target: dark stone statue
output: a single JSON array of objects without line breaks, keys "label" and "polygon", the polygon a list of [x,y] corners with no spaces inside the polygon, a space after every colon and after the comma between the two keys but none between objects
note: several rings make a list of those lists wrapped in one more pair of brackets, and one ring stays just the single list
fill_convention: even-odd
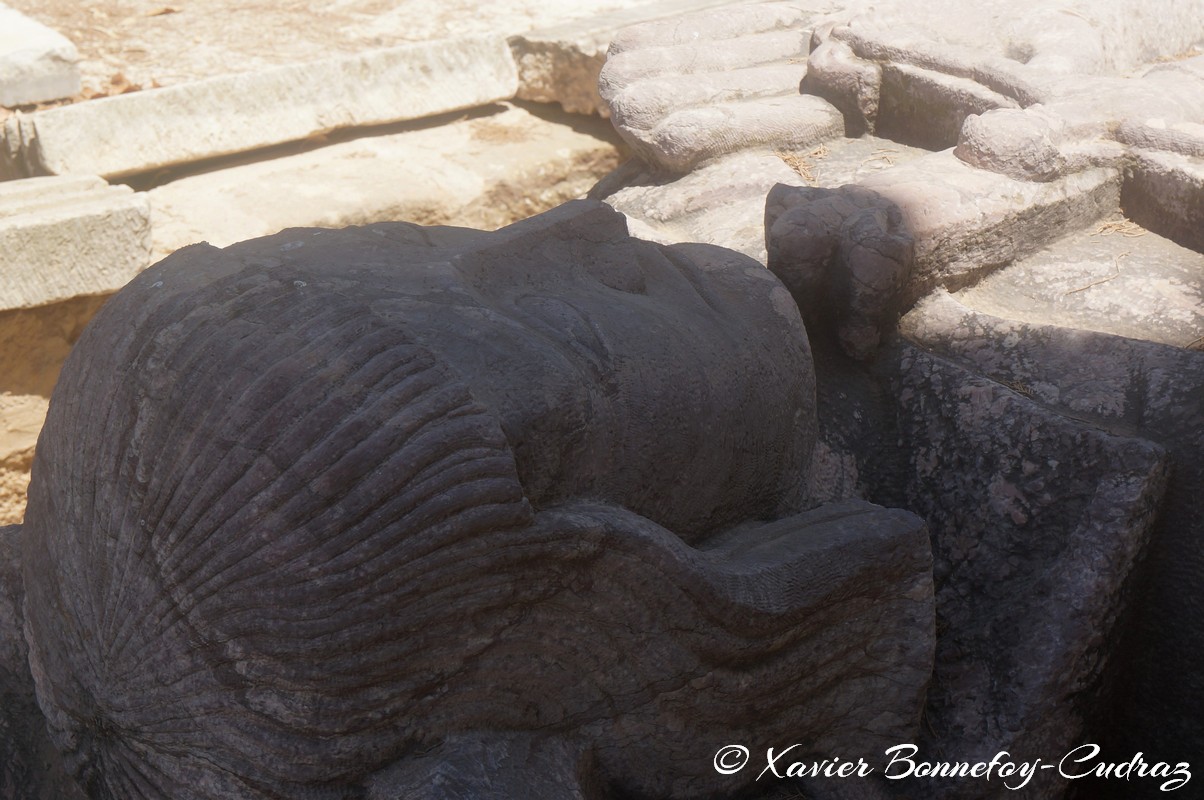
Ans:
[{"label": "dark stone statue", "polygon": [[[931,549],[919,518],[856,500],[813,508],[805,486],[817,429],[811,351],[794,301],[774,276],[747,257],[702,244],[664,247],[629,238],[620,214],[583,200],[495,233],[391,223],[341,231],[297,229],[225,249],[191,246],[147,271],[109,302],[81,339],[62,374],[38,448],[26,522],[0,539],[22,538],[23,578],[5,574],[6,627],[24,632],[5,679],[44,713],[8,711],[10,723],[48,736],[87,795],[112,798],[715,797],[752,787],[767,748],[801,741],[812,756],[874,754],[915,734],[934,653]],[[732,743],[748,747],[755,762],[731,775],[715,770],[715,753]]]}]

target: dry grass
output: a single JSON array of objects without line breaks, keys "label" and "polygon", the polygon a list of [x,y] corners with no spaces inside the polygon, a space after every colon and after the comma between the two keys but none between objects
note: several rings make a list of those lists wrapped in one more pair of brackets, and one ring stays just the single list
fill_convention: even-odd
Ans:
[{"label": "dry grass", "polygon": [[1140,226],[1127,219],[1123,218],[1122,219],[1110,220],[1100,223],[1096,228],[1094,234],[1107,235],[1119,234],[1127,238],[1133,238],[1145,235],[1148,232]]},{"label": "dry grass", "polygon": [[1160,56],[1155,59],[1154,63],[1165,63],[1186,60],[1204,55],[1204,50],[1194,47],[1186,51],[1177,54]]},{"label": "dry grass", "polygon": [[1110,275],[1064,293],[1063,297],[1078,293],[1113,280],[1120,276],[1120,259],[1128,257],[1129,253],[1125,252],[1114,257],[1114,272]]},{"label": "dry grass", "polygon": [[1003,381],[1003,385],[1016,392],[1027,397],[1031,398],[1035,397],[1033,389],[1026,384],[1018,380],[1009,380]]},{"label": "dry grass", "polygon": [[503,124],[488,120],[474,122],[471,127],[471,137],[476,140],[485,142],[496,143],[518,142],[528,140],[529,133],[516,126]]},{"label": "dry grass", "polygon": [[873,152],[870,156],[861,162],[862,167],[878,162],[884,162],[887,167],[895,165],[894,158],[899,155],[899,150],[892,148],[879,148]]},{"label": "dry grass", "polygon": [[822,145],[805,154],[801,154],[784,151],[776,151],[775,154],[786,164],[811,185],[815,185],[816,179],[813,170],[817,166],[816,162],[828,155],[830,151],[826,145]]}]

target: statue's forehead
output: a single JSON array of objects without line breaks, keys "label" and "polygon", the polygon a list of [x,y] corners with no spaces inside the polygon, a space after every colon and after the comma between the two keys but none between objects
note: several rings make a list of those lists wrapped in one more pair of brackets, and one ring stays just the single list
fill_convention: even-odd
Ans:
[{"label": "statue's forehead", "polygon": [[[330,291],[397,311],[429,304],[506,309],[524,305],[529,298],[555,297],[588,315],[590,306],[608,309],[629,303],[642,304],[656,300],[652,308],[663,307],[667,314],[683,307],[727,314],[726,299],[707,296],[701,287],[709,281],[709,293],[715,293],[714,265],[701,265],[688,256],[668,257],[662,248],[636,240],[571,242],[554,239],[509,241],[497,246],[480,246],[479,235],[466,235],[462,241],[416,242],[378,234],[376,226],[368,226],[344,244],[321,231],[296,230],[226,249],[225,254],[241,263],[239,282],[301,280],[312,291]],[[742,305],[747,292],[732,292],[730,297]],[[743,281],[742,269],[736,269],[731,277]]]}]

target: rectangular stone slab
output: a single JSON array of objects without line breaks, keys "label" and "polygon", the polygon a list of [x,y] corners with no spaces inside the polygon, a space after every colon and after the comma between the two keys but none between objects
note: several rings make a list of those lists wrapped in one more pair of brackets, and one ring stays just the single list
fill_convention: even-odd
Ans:
[{"label": "rectangular stone slab", "polygon": [[412,120],[510,98],[517,89],[517,71],[505,41],[499,37],[477,37],[409,45],[199,81],[85,102],[12,118],[4,126],[5,147],[0,148],[0,177],[87,173],[109,177],[132,174],[287,142],[342,128]]},{"label": "rectangular stone slab", "polygon": [[1119,206],[1120,176],[1117,170],[1100,168],[1085,170],[1048,183],[1024,182],[966,165],[954,156],[952,150],[944,150],[867,177],[860,184],[900,206],[915,241],[915,268],[905,293],[914,301],[938,284],[954,290],[969,284],[977,277],[1032,252],[1111,213]]},{"label": "rectangular stone slab", "polygon": [[0,251],[5,257],[0,263],[0,310],[28,308],[80,296],[116,291],[150,263],[150,208],[145,194],[135,193],[126,186],[110,186],[96,176],[73,176],[57,178],[34,178],[0,184]]},{"label": "rectangular stone slab", "polygon": [[518,66],[519,76],[518,99],[540,102],[559,102],[566,111],[574,113],[596,113],[607,118],[610,113],[597,91],[598,78],[611,40],[619,30],[630,25],[728,4],[729,0],[665,0],[655,4],[613,10],[596,16],[510,37],[509,43]]}]

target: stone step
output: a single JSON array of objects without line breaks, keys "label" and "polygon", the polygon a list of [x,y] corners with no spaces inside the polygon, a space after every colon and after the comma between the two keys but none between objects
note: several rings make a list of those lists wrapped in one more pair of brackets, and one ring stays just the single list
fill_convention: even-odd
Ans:
[{"label": "stone step", "polygon": [[976,285],[953,295],[963,305],[984,313],[1032,324],[1082,329],[1182,347],[1204,340],[1204,254],[1182,247],[1123,218],[1118,217],[1075,233],[990,275]]},{"label": "stone step", "polygon": [[8,215],[23,213],[33,206],[45,203],[55,202],[105,187],[107,183],[96,175],[76,175],[0,182],[0,202]]},{"label": "stone step", "polygon": [[512,36],[535,30],[548,30],[576,19],[607,18],[625,9],[658,5],[658,0],[508,0],[498,3],[451,0],[421,5],[374,0],[302,1],[271,3],[247,3],[242,0],[207,0],[202,4],[165,3],[154,0],[137,0],[137,7],[111,2],[97,3],[67,0],[3,0],[6,4],[70,37],[79,51],[84,94],[112,93],[114,72],[122,75],[121,87],[172,86],[224,75],[304,62],[320,57],[360,54],[376,48],[472,36]]},{"label": "stone step", "polygon": [[624,29],[615,39],[599,80],[599,94],[609,106],[617,131],[646,163],[663,171],[682,174],[714,158],[745,149],[806,146],[844,135],[846,125],[840,112],[823,98],[798,93],[805,74],[813,22],[822,14],[787,3],[762,3],[699,11],[668,22],[650,22]]},{"label": "stone step", "polygon": [[390,220],[496,228],[586,193],[596,180],[618,163],[617,138],[603,119],[567,122],[544,118],[522,107],[502,104],[445,124],[343,141],[312,150],[179,178],[147,192],[154,215],[154,251],[155,261],[188,244],[205,241],[220,247],[291,227],[336,227]]},{"label": "stone step", "polygon": [[610,44],[616,33],[627,26],[662,19],[700,10],[731,4],[730,0],[664,0],[653,4],[611,10],[599,15],[533,31],[511,37],[509,43],[518,67],[519,77],[518,99],[537,102],[558,103],[569,113],[594,113],[609,117],[609,111],[598,92],[598,79]]},{"label": "stone step", "polygon": [[68,97],[80,91],[79,57],[75,46],[62,35],[4,4],[0,4],[0,106],[12,107]]},{"label": "stone step", "polygon": [[1077,230],[1090,226],[1118,209],[1121,177],[1117,169],[1093,168],[1044,183],[1022,181],[965,164],[947,149],[865,178],[860,185],[881,195],[902,209],[907,226],[915,240],[915,268],[905,294],[910,304],[936,286],[959,289],[994,269],[1003,266]]},{"label": "stone step", "polygon": [[0,183],[0,251],[6,255],[0,266],[0,310],[28,308],[84,295],[101,294],[117,290],[150,263],[150,208],[145,196],[123,186],[110,186],[96,176],[73,176],[60,178],[36,178]]},{"label": "stone step", "polygon": [[414,44],[224,76],[69,105],[10,118],[4,127],[4,145],[0,150],[0,178],[41,175],[96,174],[108,177],[122,176],[295,141],[337,129],[413,120],[513,97],[517,88],[517,71],[504,38],[476,37]]},{"label": "stone step", "polygon": [[1016,101],[971,79],[901,63],[883,66],[876,133],[889,139],[934,150],[952,147],[957,144],[959,133],[967,116],[1001,108],[1018,108]]},{"label": "stone step", "polygon": [[1095,168],[1043,183],[1028,182],[966,165],[949,150],[925,155],[894,165],[891,151],[903,148],[895,144],[872,151],[891,166],[834,189],[776,186],[765,206],[767,265],[789,287],[809,324],[818,331],[833,323],[843,351],[857,359],[870,359],[900,314],[936,287],[956,290],[973,284],[987,275],[1097,221],[1118,208],[1121,177],[1117,169]]}]

